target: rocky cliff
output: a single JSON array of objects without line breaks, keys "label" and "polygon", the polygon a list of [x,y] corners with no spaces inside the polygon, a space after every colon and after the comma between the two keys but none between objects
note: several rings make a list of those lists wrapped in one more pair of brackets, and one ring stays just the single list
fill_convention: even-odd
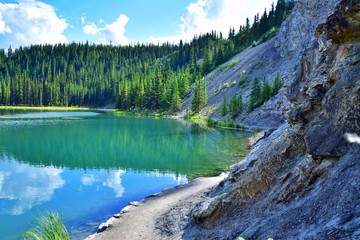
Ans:
[{"label": "rocky cliff", "polygon": [[[257,142],[253,147],[250,154],[241,162],[233,166],[230,175],[210,193],[206,200],[196,207],[192,213],[193,217],[185,229],[183,239],[233,239],[239,236],[249,239],[360,239],[360,145],[348,143],[343,136],[347,132],[360,134],[360,0],[319,1],[303,0],[297,4],[292,15],[282,27],[277,38],[267,43],[270,50],[276,54],[274,58],[278,60],[275,71],[285,68],[277,64],[283,62],[299,63],[296,71],[289,73],[286,86],[281,93],[288,103],[284,104],[284,123],[268,137]],[[300,24],[296,30],[293,24],[300,19]],[[295,42],[286,41],[286,37],[291,37]],[[312,20],[307,18],[306,14],[312,14]]]},{"label": "rocky cliff", "polygon": [[[300,64],[299,62],[303,53],[312,43],[315,37],[315,31],[319,24],[324,23],[329,15],[334,12],[335,7],[340,0],[315,1],[303,0],[299,0],[294,8],[292,13],[285,21],[274,38],[266,42],[254,47],[249,47],[235,56],[229,61],[218,68],[206,76],[208,84],[207,90],[208,98],[208,105],[203,109],[202,113],[216,120],[230,120],[251,127],[258,127],[271,128],[278,127],[286,121],[285,114],[290,107],[290,103],[285,95],[287,86],[292,82]],[[260,107],[249,113],[245,110],[237,118],[233,119],[229,116],[222,118],[220,114],[221,105],[225,94],[228,104],[233,94],[241,94],[244,102],[248,101],[250,96],[251,88],[255,78],[262,79],[267,79],[271,84],[278,75],[285,82],[284,87],[277,95]],[[192,94],[183,102],[184,113],[189,112],[192,96]]]}]

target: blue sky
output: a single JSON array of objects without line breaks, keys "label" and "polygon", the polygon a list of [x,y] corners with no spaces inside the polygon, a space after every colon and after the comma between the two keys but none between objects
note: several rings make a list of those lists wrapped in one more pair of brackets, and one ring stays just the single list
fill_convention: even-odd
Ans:
[{"label": "blue sky", "polygon": [[225,37],[230,26],[234,26],[236,30],[243,24],[246,17],[253,19],[254,14],[263,12],[266,6],[268,10],[274,0],[151,0],[33,0],[0,0],[0,48],[24,46],[35,44],[64,42],[66,43],[87,41],[97,43],[127,44],[141,42],[177,42],[181,39],[189,40],[196,34],[204,33],[213,30],[222,31]]}]

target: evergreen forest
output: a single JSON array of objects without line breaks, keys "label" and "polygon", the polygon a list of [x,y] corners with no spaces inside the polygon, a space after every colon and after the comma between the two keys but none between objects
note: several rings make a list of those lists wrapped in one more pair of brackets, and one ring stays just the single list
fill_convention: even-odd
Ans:
[{"label": "evergreen forest", "polygon": [[[190,42],[181,41],[177,44],[132,44],[124,46],[102,45],[83,43],[79,43],[48,45],[37,45],[16,48],[0,49],[0,105],[59,106],[102,106],[112,103],[116,103],[116,108],[125,110],[134,109],[166,110],[177,111],[181,109],[182,100],[190,94],[191,86],[194,86],[194,97],[192,101],[192,111],[197,112],[206,104],[206,81],[204,76],[242,50],[250,45],[260,43],[274,36],[279,26],[289,14],[294,5],[293,1],[278,0],[269,10],[265,9],[262,14],[256,14],[251,25],[248,17],[246,23],[237,30],[231,26],[227,36],[215,31],[194,37]],[[259,104],[255,102],[252,106]]]}]

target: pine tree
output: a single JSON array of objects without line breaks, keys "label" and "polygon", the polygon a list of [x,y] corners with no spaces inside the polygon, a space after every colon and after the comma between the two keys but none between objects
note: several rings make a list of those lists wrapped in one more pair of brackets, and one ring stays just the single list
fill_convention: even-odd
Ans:
[{"label": "pine tree", "polygon": [[261,84],[258,78],[255,78],[250,95],[249,106],[250,109],[252,110],[258,106],[261,98]]},{"label": "pine tree", "polygon": [[226,95],[224,95],[223,100],[222,106],[221,109],[221,116],[223,117],[227,115],[228,109],[227,111],[227,106]]},{"label": "pine tree", "polygon": [[202,77],[200,81],[201,85],[200,94],[200,98],[201,108],[204,107],[207,103],[207,87],[206,78],[204,77]]},{"label": "pine tree", "polygon": [[182,75],[181,84],[180,92],[180,96],[183,100],[190,92],[190,75],[189,71],[187,71]]},{"label": "pine tree", "polygon": [[200,80],[198,76],[195,81],[194,92],[194,94],[191,105],[192,112],[197,113],[199,113],[201,109],[200,92],[201,91]]},{"label": "pine tree", "polygon": [[276,78],[275,78],[272,91],[274,95],[278,93],[278,91],[282,88],[283,84],[283,82],[280,78],[279,74],[277,74]]},{"label": "pine tree", "polygon": [[202,78],[199,76],[197,76],[195,81],[194,94],[191,107],[193,112],[195,113],[199,113],[202,108],[206,105],[207,101],[206,83],[206,79],[204,77]]},{"label": "pine tree", "polygon": [[229,112],[233,118],[234,118],[239,115],[239,114],[243,109],[244,105],[243,107],[242,97],[241,95],[237,96],[234,94],[231,99],[230,101]]},{"label": "pine tree", "polygon": [[175,112],[181,110],[181,100],[179,92],[177,80],[175,78],[173,91],[172,95],[171,106],[171,110]]},{"label": "pine tree", "polygon": [[269,83],[266,79],[264,79],[262,84],[260,97],[260,104],[264,103],[265,102],[271,98],[273,94],[272,92],[272,88]]},{"label": "pine tree", "polygon": [[210,48],[211,47],[207,46],[205,51],[201,67],[202,73],[204,75],[208,74],[212,69],[212,59],[211,55]]},{"label": "pine tree", "polygon": [[217,66],[223,63],[224,63],[224,53],[222,47],[220,46],[217,51],[216,55],[216,59],[215,61]]}]

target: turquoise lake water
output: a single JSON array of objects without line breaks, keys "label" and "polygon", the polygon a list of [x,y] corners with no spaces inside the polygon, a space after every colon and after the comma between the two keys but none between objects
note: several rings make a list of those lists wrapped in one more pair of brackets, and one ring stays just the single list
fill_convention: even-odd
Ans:
[{"label": "turquoise lake water", "polygon": [[198,126],[176,120],[123,117],[119,117],[93,112],[43,112],[7,111],[1,110],[0,118],[0,239],[18,239],[21,233],[31,228],[34,216],[38,216],[39,212],[54,211],[62,214],[66,226],[70,232],[72,239],[81,239],[95,232],[99,224],[118,212],[131,201],[138,201],[163,189],[186,183],[194,177],[218,174],[227,169],[229,165],[238,160],[245,152],[244,133],[232,131],[205,130]]}]

